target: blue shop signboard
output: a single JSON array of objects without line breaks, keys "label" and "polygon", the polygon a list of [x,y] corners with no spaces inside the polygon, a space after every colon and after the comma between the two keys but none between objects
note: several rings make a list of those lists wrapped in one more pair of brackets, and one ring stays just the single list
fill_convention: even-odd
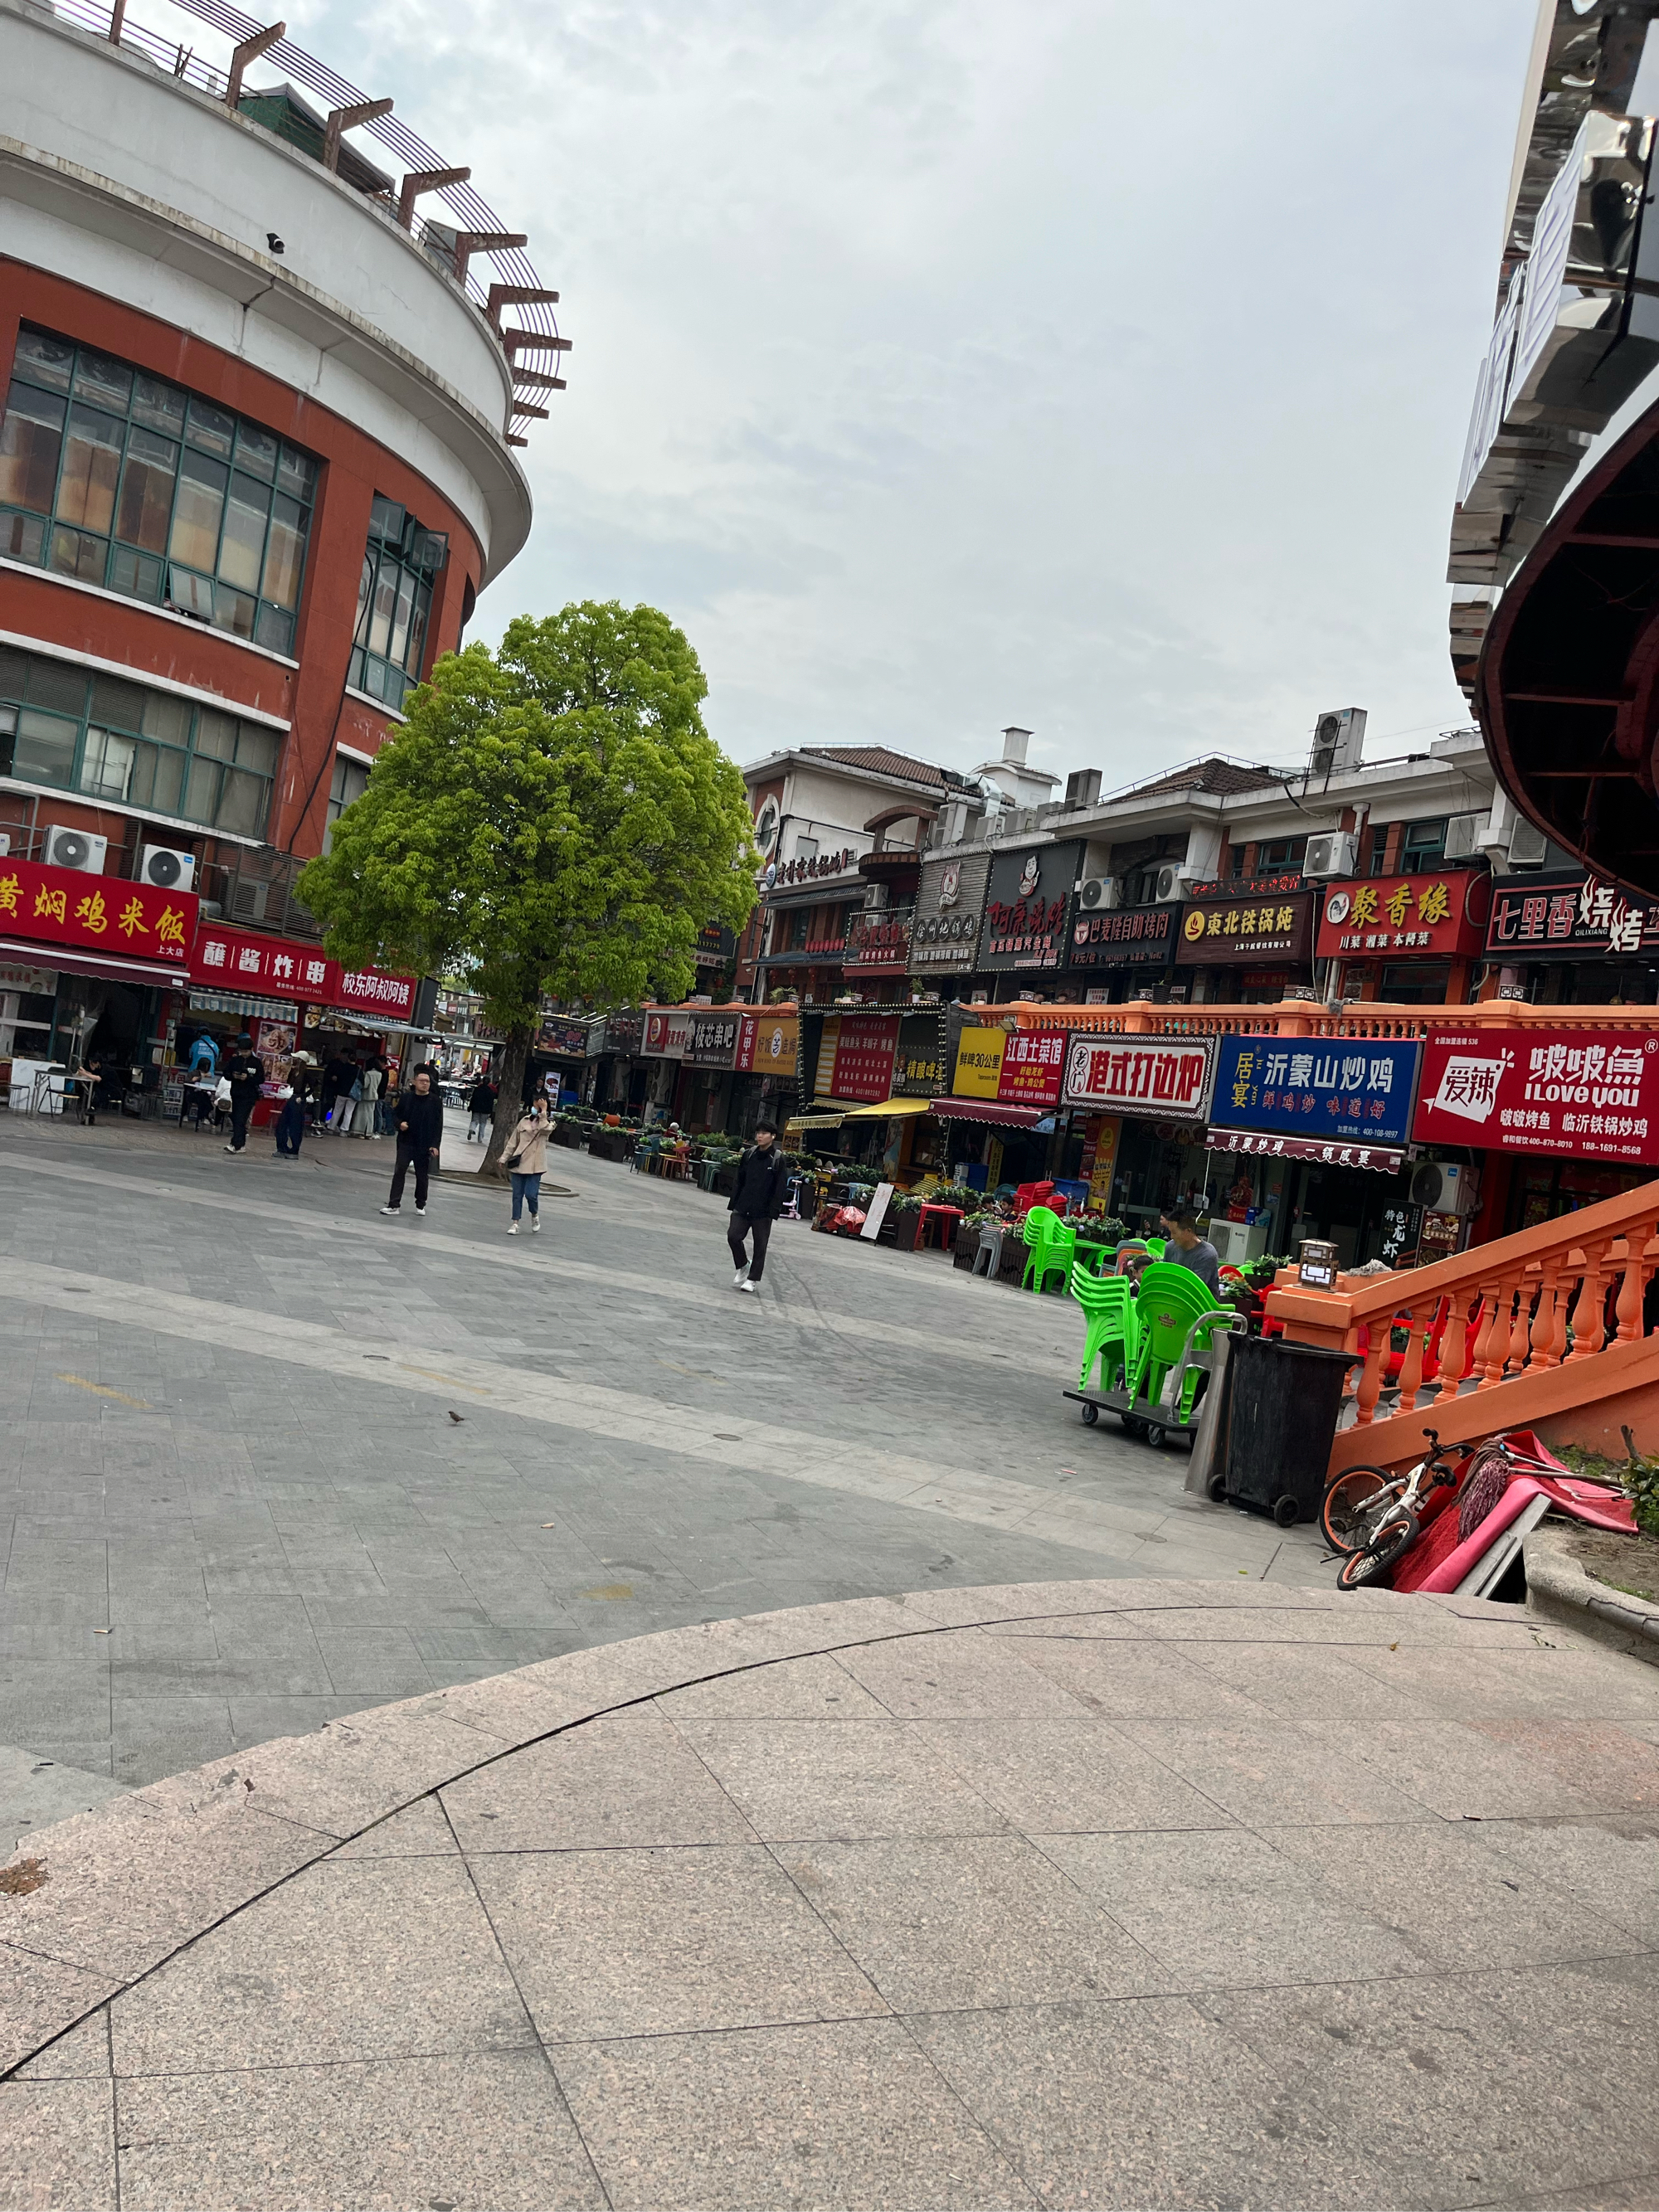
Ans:
[{"label": "blue shop signboard", "polygon": [[1343,1142],[1404,1145],[1408,1134],[1421,1046],[1417,1042],[1342,1037],[1298,1039],[1226,1035],[1221,1038],[1210,1125]]}]

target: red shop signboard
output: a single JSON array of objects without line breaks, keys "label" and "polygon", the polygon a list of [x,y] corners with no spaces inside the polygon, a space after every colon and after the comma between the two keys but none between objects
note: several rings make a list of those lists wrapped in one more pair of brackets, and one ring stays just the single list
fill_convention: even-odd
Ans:
[{"label": "red shop signboard", "polygon": [[20,860],[0,860],[0,935],[173,965],[184,973],[198,914],[197,896],[128,880]]},{"label": "red shop signboard", "polygon": [[1491,878],[1482,871],[1453,871],[1346,881],[1331,884],[1323,891],[1317,942],[1319,958],[1396,956],[1436,958],[1477,956],[1484,950]]},{"label": "red shop signboard", "polygon": [[998,1102],[1052,1108],[1059,1103],[1067,1040],[1064,1032],[1012,1032],[1006,1040],[998,1080]]},{"label": "red shop signboard", "polygon": [[373,970],[345,970],[316,948],[225,928],[210,921],[200,927],[190,962],[190,981],[200,988],[270,996],[393,1018],[410,1015],[414,1004],[415,979]]},{"label": "red shop signboard", "polygon": [[898,1015],[844,1014],[827,1019],[820,1059],[821,1067],[826,1047],[834,1047],[828,1095],[836,1099],[866,1103],[883,1102],[890,1097],[900,1018]]},{"label": "red shop signboard", "polygon": [[1554,1157],[1566,1156],[1648,1164],[1659,1163],[1659,1036],[1564,1028],[1544,1032],[1521,1029],[1435,1034],[1425,1044],[1421,1085],[1412,1133],[1416,1142],[1445,1143]]}]

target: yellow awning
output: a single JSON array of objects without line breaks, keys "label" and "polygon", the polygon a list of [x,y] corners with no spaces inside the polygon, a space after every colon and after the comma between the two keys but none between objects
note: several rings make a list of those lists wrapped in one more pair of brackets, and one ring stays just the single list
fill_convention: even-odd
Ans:
[{"label": "yellow awning", "polygon": [[879,1104],[869,1104],[848,1109],[844,1118],[906,1118],[927,1112],[933,1103],[929,1097],[890,1097]]},{"label": "yellow awning", "polygon": [[825,1104],[822,1102],[816,1102],[811,1112],[790,1116],[785,1131],[833,1128],[839,1127],[845,1116],[845,1109]]}]

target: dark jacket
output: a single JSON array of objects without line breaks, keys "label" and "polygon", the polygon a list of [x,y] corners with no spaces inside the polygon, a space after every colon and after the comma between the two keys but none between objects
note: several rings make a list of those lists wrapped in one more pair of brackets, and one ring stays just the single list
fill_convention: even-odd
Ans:
[{"label": "dark jacket", "polygon": [[239,1099],[257,1094],[264,1077],[264,1067],[261,1060],[251,1052],[234,1052],[222,1063],[222,1074],[230,1082],[233,1097]]},{"label": "dark jacket", "polygon": [[781,1152],[775,1142],[765,1151],[752,1146],[744,1156],[739,1165],[736,1188],[727,1210],[747,1219],[776,1218],[781,1211],[787,1191],[787,1174]]},{"label": "dark jacket", "polygon": [[410,1088],[400,1093],[396,1107],[397,1133],[399,1143],[406,1143],[416,1151],[439,1147],[443,1132],[443,1107],[441,1099],[434,1088],[423,1096]]},{"label": "dark jacket", "polygon": [[468,1100],[469,1111],[476,1115],[493,1112],[496,1095],[495,1088],[487,1079],[482,1079],[474,1085]]}]

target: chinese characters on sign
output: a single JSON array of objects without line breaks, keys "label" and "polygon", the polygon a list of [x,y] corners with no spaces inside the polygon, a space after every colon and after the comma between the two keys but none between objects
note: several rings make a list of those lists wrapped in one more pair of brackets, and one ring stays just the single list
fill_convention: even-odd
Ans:
[{"label": "chinese characters on sign", "polygon": [[1006,1032],[999,1027],[965,1027],[959,1039],[952,1090],[957,1097],[1049,1109],[1058,1104],[1066,1039],[1063,1032]]},{"label": "chinese characters on sign", "polygon": [[854,913],[848,927],[843,963],[845,969],[886,972],[903,972],[909,956],[912,922],[908,915],[893,916],[880,911]]},{"label": "chinese characters on sign", "polygon": [[1304,890],[1263,899],[1245,896],[1191,904],[1183,908],[1175,957],[1176,965],[1233,964],[1242,960],[1259,961],[1266,955],[1277,955],[1280,965],[1296,966],[1308,960],[1311,951],[1315,894]]},{"label": "chinese characters on sign", "polygon": [[1490,882],[1482,872],[1447,871],[1442,873],[1354,880],[1332,884],[1325,892],[1316,949],[1321,958],[1422,953],[1432,957],[1472,956],[1481,951]]},{"label": "chinese characters on sign", "polygon": [[893,1087],[896,1095],[933,1096],[944,1088],[944,1059],[941,1041],[942,1018],[936,1010],[902,1015]]},{"label": "chinese characters on sign", "polygon": [[1623,893],[1584,874],[1565,878],[1516,878],[1496,884],[1486,945],[1490,953],[1538,958],[1626,957],[1659,950],[1659,905],[1627,900]]},{"label": "chinese characters on sign", "polygon": [[1412,1134],[1417,1141],[1485,1146],[1505,1151],[1650,1163],[1659,1158],[1659,1037],[1567,1029],[1540,1040],[1535,1030],[1495,1030],[1470,1034],[1440,1033],[1425,1044],[1421,1093]]},{"label": "chinese characters on sign", "polygon": [[414,1004],[415,979],[377,971],[346,971],[319,951],[282,940],[226,929],[210,922],[199,927],[189,963],[191,983],[216,990],[276,997],[392,1018],[409,1016]]},{"label": "chinese characters on sign", "polygon": [[744,1015],[734,1064],[738,1071],[794,1079],[797,1068],[799,1038],[799,1016],[793,1012],[785,1015]]},{"label": "chinese characters on sign", "polygon": [[1398,1172],[1404,1161],[1404,1150],[1374,1145],[1322,1143],[1309,1139],[1212,1126],[1206,1139],[1207,1149],[1216,1152],[1309,1161],[1325,1165],[1358,1168],[1393,1174]]},{"label": "chinese characters on sign", "polygon": [[1071,958],[1073,966],[1167,966],[1173,950],[1176,908],[1167,904],[1079,915],[1073,924]]},{"label": "chinese characters on sign", "polygon": [[1062,1094],[1064,1102],[1173,1120],[1201,1121],[1207,1112],[1214,1066],[1214,1041],[1188,1042],[1079,1036],[1071,1038]]},{"label": "chinese characters on sign", "polygon": [[680,1060],[685,1056],[688,1048],[691,1017],[681,1011],[651,1011],[646,1014],[641,1056]]},{"label": "chinese characters on sign", "polygon": [[980,967],[989,971],[1055,969],[1064,963],[1068,939],[1068,920],[1081,848],[1073,842],[997,855],[992,865],[981,939]]},{"label": "chinese characters on sign", "polygon": [[739,1032],[740,1016],[723,1015],[694,1017],[690,1030],[690,1047],[686,1055],[696,1066],[726,1069],[733,1065]]},{"label": "chinese characters on sign", "polygon": [[1297,1040],[1231,1036],[1220,1038],[1214,1097],[1210,1113],[1212,1125],[1327,1139],[1331,1138],[1397,1146],[1406,1143],[1420,1046],[1416,1042],[1345,1038]]},{"label": "chinese characters on sign", "polygon": [[922,866],[911,941],[910,971],[929,975],[972,971],[975,964],[984,897],[991,862],[989,854],[982,852],[952,860],[925,861]]},{"label": "chinese characters on sign", "polygon": [[825,1018],[819,1051],[816,1095],[860,1103],[878,1103],[890,1097],[899,1024],[899,1016],[846,1014]]},{"label": "chinese characters on sign", "polygon": [[82,947],[112,956],[166,964],[184,970],[198,913],[195,895],[162,890],[147,884],[0,857],[0,935]]}]

